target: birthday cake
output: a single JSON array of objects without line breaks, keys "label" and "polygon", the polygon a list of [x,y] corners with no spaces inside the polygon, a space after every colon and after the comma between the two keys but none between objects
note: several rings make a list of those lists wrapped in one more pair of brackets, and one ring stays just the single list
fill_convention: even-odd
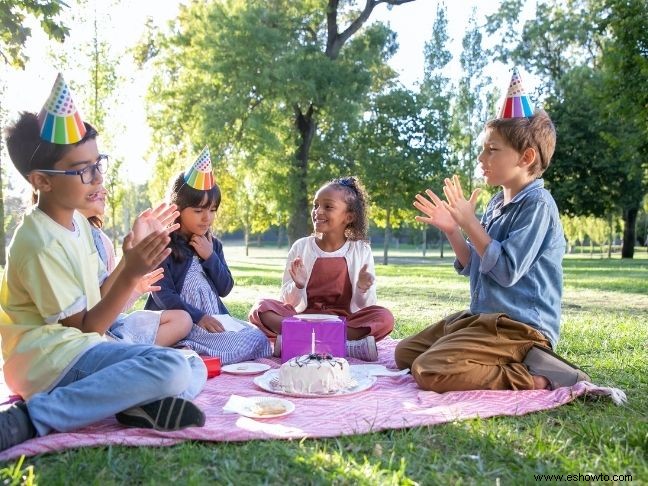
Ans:
[{"label": "birthday cake", "polygon": [[350,374],[349,364],[345,358],[335,358],[327,354],[317,354],[313,353],[292,358],[281,366],[279,371],[278,382],[282,390],[289,393],[324,394],[331,394],[356,385]]}]

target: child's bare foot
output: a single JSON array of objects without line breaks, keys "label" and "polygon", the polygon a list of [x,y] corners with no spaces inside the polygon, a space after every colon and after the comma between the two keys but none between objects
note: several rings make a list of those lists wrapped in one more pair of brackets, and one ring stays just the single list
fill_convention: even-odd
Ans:
[{"label": "child's bare foot", "polygon": [[538,390],[539,389],[550,389],[550,383],[548,379],[543,376],[533,375],[532,377],[533,379],[534,389]]}]

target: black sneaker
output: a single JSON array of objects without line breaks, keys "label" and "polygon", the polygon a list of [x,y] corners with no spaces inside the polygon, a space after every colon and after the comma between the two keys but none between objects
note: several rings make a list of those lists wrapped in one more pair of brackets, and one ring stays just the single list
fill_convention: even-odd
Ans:
[{"label": "black sneaker", "polygon": [[575,365],[561,357],[548,348],[534,344],[527,354],[523,362],[527,367],[531,375],[544,376],[549,382],[552,390],[562,387],[571,386],[580,381],[590,381],[590,377]]},{"label": "black sneaker", "polygon": [[21,401],[13,404],[7,409],[0,411],[0,452],[21,443],[36,436],[36,431],[29,417],[25,403]]},{"label": "black sneaker", "polygon": [[174,431],[194,426],[201,427],[205,424],[205,415],[199,408],[190,401],[179,398],[169,397],[140,406],[131,408],[115,415],[118,422],[124,425],[132,427],[155,429],[161,431]]}]

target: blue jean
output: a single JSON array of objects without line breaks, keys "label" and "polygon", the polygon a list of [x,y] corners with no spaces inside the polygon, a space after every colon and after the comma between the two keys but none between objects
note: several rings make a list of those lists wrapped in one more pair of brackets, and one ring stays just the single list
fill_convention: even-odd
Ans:
[{"label": "blue jean", "polygon": [[105,342],[88,349],[50,391],[35,394],[27,402],[28,413],[40,437],[54,431],[66,432],[80,428],[130,408],[171,396],[192,399],[202,390],[207,378],[206,366],[198,356],[188,357],[177,350],[157,346],[128,344],[117,342]]}]

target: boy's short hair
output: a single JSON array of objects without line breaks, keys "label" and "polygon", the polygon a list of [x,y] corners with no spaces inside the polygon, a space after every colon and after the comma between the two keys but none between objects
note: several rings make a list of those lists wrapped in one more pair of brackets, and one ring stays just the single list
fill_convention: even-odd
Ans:
[{"label": "boy's short hair", "polygon": [[84,122],[86,133],[80,141],[74,144],[55,144],[43,140],[40,135],[40,127],[37,115],[30,112],[22,112],[16,122],[5,129],[5,138],[9,155],[15,167],[26,180],[31,171],[40,169],[47,170],[52,169],[55,163],[62,159],[72,148],[96,137],[98,132],[89,124]]},{"label": "boy's short hair", "polygon": [[535,177],[539,177],[545,172],[549,165],[555,149],[556,139],[556,134],[554,125],[547,113],[543,110],[537,110],[531,117],[501,118],[491,120],[486,123],[486,129],[496,130],[517,152],[521,153],[528,148],[536,149],[536,158],[529,168],[529,173]]}]

